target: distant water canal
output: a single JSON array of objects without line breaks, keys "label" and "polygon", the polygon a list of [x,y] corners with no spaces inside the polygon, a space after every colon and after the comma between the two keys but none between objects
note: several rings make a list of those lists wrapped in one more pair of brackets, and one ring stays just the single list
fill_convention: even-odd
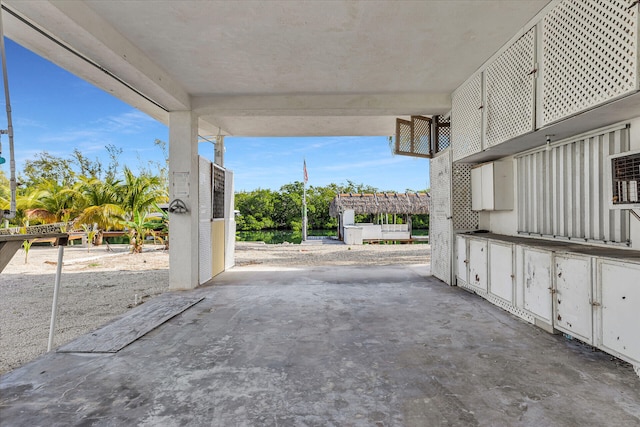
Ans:
[{"label": "distant water canal", "polygon": [[[262,241],[268,244],[278,244],[286,242],[299,244],[302,240],[301,232],[297,232],[290,230],[265,230],[261,231],[236,231],[236,241]],[[323,230],[308,230],[308,236],[336,236],[338,232],[334,229],[325,229]]]},{"label": "distant water canal", "polygon": [[[236,241],[262,241],[268,244],[278,244],[286,242],[298,244],[303,240],[300,232],[295,232],[291,230],[265,230],[261,231],[236,231]],[[334,229],[322,229],[320,230],[309,230],[308,235],[311,236],[337,236],[337,231]],[[413,235],[420,236],[428,235],[428,230],[413,230]]]}]

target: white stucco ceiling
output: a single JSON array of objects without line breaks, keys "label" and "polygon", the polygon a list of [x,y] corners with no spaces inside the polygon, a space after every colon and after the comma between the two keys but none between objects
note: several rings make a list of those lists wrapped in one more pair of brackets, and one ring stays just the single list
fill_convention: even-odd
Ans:
[{"label": "white stucco ceiling", "polygon": [[9,37],[163,121],[167,120],[166,111],[193,109],[201,115],[201,126],[211,132],[221,126],[225,133],[238,135],[391,135],[394,131],[394,117],[415,114],[439,114],[449,111],[451,93],[542,9],[550,0],[524,0],[322,1],[34,1],[6,0],[7,7],[30,23],[105,69],[156,103],[152,103],[91,64],[57,45],[14,17],[5,14],[6,32]]}]

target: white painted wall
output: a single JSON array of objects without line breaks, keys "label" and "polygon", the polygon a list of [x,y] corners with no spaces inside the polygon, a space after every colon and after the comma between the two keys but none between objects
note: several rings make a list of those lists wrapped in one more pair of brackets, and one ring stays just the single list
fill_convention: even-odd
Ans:
[{"label": "white painted wall", "polygon": [[347,209],[342,213],[343,221],[343,225],[351,225],[355,224],[355,213],[353,209]]}]

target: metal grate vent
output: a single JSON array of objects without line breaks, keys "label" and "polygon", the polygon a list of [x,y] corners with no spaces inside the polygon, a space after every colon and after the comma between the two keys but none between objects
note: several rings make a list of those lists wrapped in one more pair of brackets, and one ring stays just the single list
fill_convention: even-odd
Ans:
[{"label": "metal grate vent", "polygon": [[612,182],[612,204],[620,207],[631,204],[637,204],[640,200],[640,153],[635,153],[617,157],[611,158]]},{"label": "metal grate vent", "polygon": [[482,75],[479,74],[462,86],[453,94],[452,101],[451,137],[452,141],[453,157],[453,162],[473,154],[480,152],[482,148],[482,86],[481,81]]},{"label": "metal grate vent", "polygon": [[410,121],[399,119],[396,120],[396,140],[394,150],[394,154],[416,157],[422,157],[431,158],[431,118],[420,116],[412,116]]},{"label": "metal grate vent", "polygon": [[213,218],[224,218],[224,210],[225,188],[225,170],[214,164],[213,169]]},{"label": "metal grate vent", "polygon": [[637,7],[630,7],[630,0],[564,0],[543,18],[543,59],[542,116],[543,126],[595,106],[636,89],[638,77],[638,30]]},{"label": "metal grate vent", "polygon": [[486,70],[486,84],[487,102],[486,106],[487,122],[486,141],[488,146],[493,146],[534,130],[535,57],[535,41],[534,28],[532,28],[498,57]]},{"label": "metal grate vent", "polygon": [[395,150],[395,154],[408,153],[411,149],[412,129],[412,125],[411,121],[400,119],[396,119],[396,135]]},{"label": "metal grate vent", "polygon": [[435,140],[436,142],[434,152],[437,153],[442,151],[449,147],[451,143],[451,131],[450,122],[449,118],[445,118],[441,116],[437,116],[437,120],[435,123]]},{"label": "metal grate vent", "polygon": [[478,212],[472,211],[471,207],[471,164],[457,163],[452,166],[452,196],[451,194],[453,230],[474,230],[478,228]]},{"label": "metal grate vent", "polygon": [[432,255],[431,264],[433,275],[448,284],[451,284],[452,241],[453,237],[451,219],[451,150],[447,150],[431,160],[430,169],[431,194],[430,237]]},{"label": "metal grate vent", "polygon": [[427,157],[431,157],[431,118],[420,116],[412,116],[413,133],[411,154]]}]

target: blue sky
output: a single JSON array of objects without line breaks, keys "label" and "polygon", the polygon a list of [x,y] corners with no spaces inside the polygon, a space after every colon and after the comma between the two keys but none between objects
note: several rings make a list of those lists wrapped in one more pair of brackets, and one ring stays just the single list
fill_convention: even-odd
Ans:
[{"label": "blue sky", "polygon": [[[7,40],[7,61],[13,118],[17,167],[19,172],[25,161],[44,151],[57,156],[66,157],[76,148],[91,159],[100,159],[106,167],[108,163],[107,145],[114,145],[124,150],[119,161],[134,170],[148,166],[149,162],[162,162],[162,151],[153,144],[156,139],[168,141],[168,127],[11,41]],[[235,172],[235,191],[263,188],[279,189],[282,185],[302,179],[302,162],[306,158],[310,185],[323,186],[333,182],[339,184],[349,181],[373,186],[382,190],[403,192],[407,189],[421,190],[429,187],[429,165],[427,160],[392,155],[387,137],[370,137],[258,138],[226,137],[225,166]],[[211,159],[213,155],[213,145],[205,143],[200,145],[200,154]],[[0,127],[6,128],[4,97],[1,98]],[[2,136],[3,157],[8,157],[8,139]],[[1,167],[8,175],[8,163]]]}]

